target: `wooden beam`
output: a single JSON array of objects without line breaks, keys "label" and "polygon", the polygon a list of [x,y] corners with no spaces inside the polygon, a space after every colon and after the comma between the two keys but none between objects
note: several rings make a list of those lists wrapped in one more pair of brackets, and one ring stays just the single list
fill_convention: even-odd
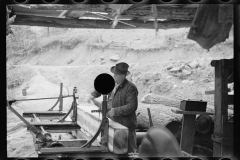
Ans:
[{"label": "wooden beam", "polygon": [[[58,18],[48,17],[34,16],[30,16],[18,15],[15,20],[15,22],[11,25],[18,25],[39,26],[49,27],[66,28],[96,28],[109,29],[111,25],[112,21],[110,20],[98,20],[78,19],[72,19]],[[159,29],[166,29],[180,27],[190,27],[191,23],[191,21],[183,21],[175,22],[170,21],[166,22],[158,22]],[[149,21],[145,23],[141,21],[122,21],[131,24],[137,27],[133,29],[135,29],[154,29],[153,22]],[[133,27],[120,23],[116,26],[115,30],[116,29],[132,29],[134,28]]]},{"label": "wooden beam", "polygon": [[195,115],[190,115],[184,114],[183,117],[182,129],[181,136],[180,146],[181,150],[182,150],[190,154],[192,154],[194,140],[195,130],[195,123],[196,115],[194,114]]},{"label": "wooden beam", "polygon": [[[161,16],[165,18],[166,19],[193,19],[195,15],[197,8],[196,6],[188,8],[173,7],[164,5],[160,5],[162,6],[157,6],[158,16]],[[151,9],[151,5],[140,6],[134,5],[129,9],[127,10],[121,15],[130,15],[147,16],[152,15]]]},{"label": "wooden beam", "polygon": [[101,147],[93,147],[93,146],[89,148],[72,147],[66,147],[50,148],[44,148],[40,149],[41,154],[56,154],[71,153],[79,153],[83,152],[81,153],[87,152],[91,153],[92,152],[103,152],[103,151]]},{"label": "wooden beam", "polygon": [[[128,147],[128,141],[127,143],[128,137],[128,128],[120,124],[109,119],[108,138],[108,148],[110,152],[117,154],[123,154],[127,153]],[[77,109],[78,109],[77,125],[78,124],[79,124],[83,130],[84,130],[92,136],[94,136],[97,132],[102,120],[102,115],[98,113],[93,112],[93,113],[90,111],[98,109],[98,107],[91,105],[79,105]],[[101,143],[101,136],[99,135],[96,140]]]},{"label": "wooden beam", "polygon": [[36,126],[62,126],[67,125],[71,126],[72,124],[72,126],[76,125],[71,123],[73,122],[55,122],[43,121],[41,122],[32,122],[29,124]]},{"label": "wooden beam", "polygon": [[209,90],[211,91],[205,91],[205,95],[211,95],[215,93],[215,91],[213,90]]},{"label": "wooden beam", "polygon": [[105,10],[106,6],[107,5],[95,4],[76,4],[72,5],[62,4],[52,4],[54,5],[48,4],[23,4],[12,4],[7,6],[10,6],[8,7],[23,9],[41,10],[75,10],[88,11],[101,12]]},{"label": "wooden beam", "polygon": [[86,143],[87,143],[88,140],[84,139],[74,139],[70,140],[59,140],[57,141],[61,143],[65,146],[63,147],[80,147],[84,145]]},{"label": "wooden beam", "polygon": [[[215,113],[214,135],[215,136],[222,138],[228,138],[227,135],[228,117],[227,112],[228,114],[228,97],[227,99],[228,94],[227,81],[229,73],[228,74],[229,70],[228,68],[232,66],[231,60],[228,60],[224,59],[222,60],[213,61],[212,60],[211,65],[215,67],[215,95],[214,99]],[[225,144],[221,142],[219,143],[218,141],[214,141],[213,146],[213,156],[216,157],[221,157],[232,156],[228,150],[229,147]]]},{"label": "wooden beam", "polygon": [[[88,4],[68,5],[18,5],[14,4],[16,5],[8,5],[12,7],[14,11],[18,11],[18,15],[20,11],[23,12],[31,10],[34,12],[42,12],[37,10],[48,10],[47,13],[51,10],[69,10],[70,13],[72,9],[75,12],[79,11],[80,12],[86,11],[91,12],[104,12],[109,14],[110,15],[111,14],[113,9],[109,8],[107,5],[93,4],[95,5]],[[190,7],[186,7],[173,5],[157,5],[157,10],[158,12],[157,17],[160,19],[172,19],[187,20],[191,20],[194,18],[197,8],[197,6]],[[144,19],[153,18],[153,15],[151,11],[151,5],[135,5],[137,4],[133,5],[121,14],[121,16],[131,16],[137,18]],[[54,14],[56,13],[52,13],[50,14]]]},{"label": "wooden beam", "polygon": [[194,115],[213,115],[213,113],[204,112],[194,111],[185,111],[178,109],[171,109],[171,111],[177,114],[181,114]]},{"label": "wooden beam", "polygon": [[[233,67],[233,59],[222,59],[223,62],[224,60],[224,66],[225,68],[229,68],[232,69]],[[215,67],[220,64],[217,63],[222,63],[218,60],[212,60],[210,64],[211,64],[211,66]]]},{"label": "wooden beam", "polygon": [[13,11],[13,14],[18,16],[19,15],[26,15],[41,16],[56,17],[57,17],[63,12],[65,11],[50,10],[38,10],[24,9],[15,8],[11,11]]},{"label": "wooden beam", "polygon": [[29,112],[24,112],[23,115],[23,117],[33,117],[33,114],[35,114],[39,117],[61,117],[65,115],[66,113],[67,112],[53,111],[49,111],[41,112],[43,111],[38,112],[28,111]]},{"label": "wooden beam", "polygon": [[[205,91],[205,95],[210,95],[215,93],[215,90],[211,90],[209,91]],[[232,92],[231,91],[228,87],[228,92]]]},{"label": "wooden beam", "polygon": [[57,17],[65,17],[65,15],[68,10],[63,10],[65,11],[62,11],[60,15]]}]

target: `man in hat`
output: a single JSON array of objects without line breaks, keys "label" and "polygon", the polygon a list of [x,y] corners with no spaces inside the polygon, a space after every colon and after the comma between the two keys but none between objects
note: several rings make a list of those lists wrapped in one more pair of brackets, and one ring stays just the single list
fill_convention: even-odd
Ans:
[{"label": "man in hat", "polygon": [[[127,63],[121,62],[112,67],[111,67],[110,71],[115,75],[113,75],[115,82],[115,87],[112,92],[108,95],[108,111],[107,116],[114,121],[119,123],[125,126],[129,129],[128,142],[128,151],[129,153],[136,152],[137,147],[136,144],[136,134],[135,130],[137,125],[137,120],[135,111],[137,110],[138,104],[138,91],[136,86],[125,78],[125,77],[131,73],[128,70],[129,66]],[[99,102],[95,101],[95,98],[100,97],[101,94],[96,91],[93,91],[90,98],[101,110],[101,105]]]}]

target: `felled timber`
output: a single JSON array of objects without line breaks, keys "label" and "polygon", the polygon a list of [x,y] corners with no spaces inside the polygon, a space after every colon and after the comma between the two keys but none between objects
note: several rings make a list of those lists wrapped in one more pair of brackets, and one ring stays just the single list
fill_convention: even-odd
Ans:
[{"label": "felled timber", "polygon": [[[171,107],[180,108],[180,104],[181,100],[173,98],[166,97],[155,94],[148,94],[144,96],[141,101],[142,103],[153,104],[160,104]],[[214,106],[213,106],[209,104],[207,104],[207,107],[206,112],[214,113]],[[228,116],[234,115],[233,114],[233,110],[228,109]],[[214,115],[211,115],[211,116],[214,121]]]},{"label": "felled timber", "polygon": [[[124,126],[109,119],[109,130],[108,147],[110,152],[117,154],[123,154],[127,153],[128,149],[128,130],[129,129]],[[94,136],[98,129],[100,125],[102,119],[101,114],[93,112],[94,113],[90,112],[93,110],[97,110],[99,108],[95,106],[90,104],[79,104],[77,112],[78,116],[77,120],[77,124],[81,126],[81,128],[87,132],[92,136]],[[99,135],[97,139],[98,142],[102,141],[101,140],[101,135]]]},{"label": "felled timber", "polygon": [[180,140],[181,128],[182,122],[181,124],[182,115],[179,115],[172,112],[171,109],[173,109],[173,107],[170,107],[159,104],[147,104],[139,103],[138,106],[137,113],[141,113],[137,116],[137,121],[138,125],[137,128],[142,129],[146,129],[150,128],[149,119],[147,108],[151,109],[150,110],[153,124],[153,126],[164,126],[170,130],[177,139],[178,141]]},{"label": "felled timber", "polygon": [[[97,28],[108,29],[111,27],[112,21],[110,20],[103,20],[77,19],[57,18],[53,17],[35,16],[21,15],[17,15],[14,22],[13,21],[12,25],[18,25],[39,26],[51,27],[64,28]],[[148,21],[144,23],[143,21],[135,20],[121,20],[121,21],[132,25],[137,27],[134,27],[120,23],[117,25],[115,29],[152,29],[155,27],[154,26],[152,21]],[[159,29],[163,29],[181,27],[190,27],[191,23],[191,21],[181,21],[175,22],[177,21],[166,21],[160,22],[159,20],[158,25]]]}]

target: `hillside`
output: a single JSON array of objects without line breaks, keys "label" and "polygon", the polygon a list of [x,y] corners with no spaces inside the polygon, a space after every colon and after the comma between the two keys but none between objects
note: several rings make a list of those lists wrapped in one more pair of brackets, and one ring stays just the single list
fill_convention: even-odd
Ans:
[{"label": "hillside", "polygon": [[[110,73],[110,67],[119,62],[125,62],[129,64],[131,73],[127,78],[137,86],[139,92],[139,106],[144,95],[151,93],[180,100],[187,99],[203,100],[213,105],[213,95],[205,95],[205,90],[214,90],[214,68],[210,66],[210,62],[214,59],[233,58],[233,31],[230,32],[229,39],[222,43],[215,46],[209,51],[203,49],[193,41],[186,38],[189,28],[180,28],[163,30],[159,30],[157,37],[154,29],[150,30],[122,30],[70,29],[59,29],[51,28],[48,37],[46,28],[36,27],[31,27],[27,33],[31,33],[32,37],[25,36],[26,48],[18,48],[16,53],[8,49],[7,67],[8,99],[15,99],[58,96],[60,83],[64,83],[64,95],[68,94],[66,87],[67,85],[70,95],[74,86],[77,86],[80,96],[80,101],[84,103],[84,95],[93,89],[93,82],[96,76],[101,73]],[[22,127],[23,123],[11,112],[7,110],[7,126],[8,156],[18,157],[31,156],[36,156],[29,141],[32,136]],[[15,107],[20,113],[27,110],[47,110],[55,103],[54,99],[44,101],[36,101],[18,102]],[[64,108],[67,110],[72,99],[67,99],[64,103]],[[27,89],[27,96],[22,96],[22,89]],[[196,152],[196,156],[202,154]]]}]

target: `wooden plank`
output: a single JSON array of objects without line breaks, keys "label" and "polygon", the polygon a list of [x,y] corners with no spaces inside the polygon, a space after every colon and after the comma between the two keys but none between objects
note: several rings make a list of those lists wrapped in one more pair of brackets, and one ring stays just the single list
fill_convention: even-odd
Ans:
[{"label": "wooden plank", "polygon": [[195,129],[195,123],[196,115],[190,115],[184,114],[183,117],[182,129],[181,136],[180,146],[181,150],[182,150],[190,154],[192,154],[193,145],[194,141]]},{"label": "wooden plank", "polygon": [[[215,94],[215,90],[210,90],[212,91],[205,91],[205,95],[208,95]],[[228,93],[229,92],[232,90],[228,89]]]},{"label": "wooden plank", "polygon": [[46,129],[45,129],[47,132],[52,133],[68,133],[72,131],[72,130],[76,130],[71,128],[69,129],[64,129],[58,130],[60,129],[56,130],[54,130],[50,129],[52,130]]},{"label": "wooden plank", "polygon": [[[128,149],[128,128],[120,124],[109,119],[108,142],[108,148],[110,152],[117,154],[123,154],[127,153]],[[91,105],[79,105],[78,108],[78,115],[77,122],[81,127],[81,128],[87,132],[92,136],[94,136],[100,126],[101,120],[102,118],[101,113],[99,117],[99,113],[92,113],[91,110],[96,110],[99,108],[98,107]],[[98,142],[102,141],[101,140],[101,135],[99,135],[97,139]]]},{"label": "wooden plank", "polygon": [[42,112],[44,111],[37,112],[31,111],[27,111],[29,112],[24,112],[23,115],[23,117],[27,117],[31,118],[33,117],[33,113],[34,114],[39,117],[61,117],[65,115],[66,113],[67,112],[55,111],[46,111]]},{"label": "wooden plank", "polygon": [[[216,67],[215,68],[215,94],[214,98],[215,114],[214,134],[215,135],[219,137],[225,137],[226,139],[228,117],[227,113],[228,107],[228,98],[227,100],[228,92],[227,83],[228,75],[228,71],[229,71],[228,67],[232,65],[229,63],[233,61],[231,60],[227,60],[223,59],[225,60],[220,60],[212,61],[211,65]],[[222,143],[214,142],[213,145],[213,156],[216,157],[221,157],[230,156],[225,154],[225,151],[227,147]]]},{"label": "wooden plank", "polygon": [[14,15],[26,15],[41,16],[56,17],[58,17],[62,12],[63,11],[51,10],[38,10],[24,9],[14,8],[13,11]]},{"label": "wooden plank", "polygon": [[[42,154],[40,152],[38,153],[38,158],[42,159],[43,157],[44,159],[61,159],[61,158],[64,159],[65,158],[65,159],[76,159],[76,160],[80,160],[80,159],[92,159],[92,158],[97,158],[97,159],[106,159],[106,157],[109,157],[110,159],[118,159],[121,158],[121,159],[124,159],[124,158],[129,158],[128,154],[124,154],[124,155],[117,155],[117,154],[114,154],[110,152],[90,152],[90,153],[89,152],[74,152],[74,153],[64,153],[64,154],[59,153],[59,154],[49,153],[49,154],[46,154],[46,153],[45,154]],[[61,158],[56,158],[56,157],[61,157]],[[65,157],[69,157],[69,158],[65,158]],[[63,156],[64,158],[62,158]],[[71,158],[70,158],[71,157]]]},{"label": "wooden plank", "polygon": [[23,113],[28,114],[53,114],[51,113],[58,114],[66,114],[66,112],[58,111],[26,111]]},{"label": "wooden plank", "polygon": [[60,125],[54,126],[46,126],[45,124],[44,129],[47,130],[70,130],[68,131],[72,130],[76,130],[82,128],[78,125],[62,125],[58,126]]},{"label": "wooden plank", "polygon": [[210,90],[212,91],[205,91],[205,95],[210,95],[215,93],[215,90]]},{"label": "wooden plank", "polygon": [[54,5],[46,4],[10,4],[7,6],[14,8],[24,9],[41,10],[75,10],[88,11],[101,12],[105,10],[106,6],[107,5],[93,4],[95,5],[89,4],[76,4],[72,5],[62,4],[52,4]]},{"label": "wooden plank", "polygon": [[71,140],[66,140],[68,141],[64,140],[59,140],[57,141],[61,143],[65,146],[63,147],[80,147],[86,143],[87,143],[88,140],[84,139],[75,139]]},{"label": "wooden plank", "polygon": [[[100,20],[80,19],[74,19],[58,18],[50,17],[32,16],[18,15],[12,25],[18,25],[39,26],[51,27],[66,28],[98,28],[109,29],[111,25],[112,21],[110,20]],[[181,21],[175,22],[177,21],[169,22],[162,22],[158,21],[158,25],[159,29],[173,28],[178,27],[190,27],[191,25],[191,21]],[[153,29],[154,29],[153,22],[149,21],[145,23],[141,21],[133,20],[127,20],[123,21],[122,19],[122,22],[128,23],[137,27],[133,29]],[[132,29],[134,28],[133,27],[120,23],[116,26],[115,30],[116,29]]]},{"label": "wooden plank", "polygon": [[[89,12],[90,11],[68,10],[61,11],[55,10],[33,10],[29,9],[23,10],[18,8],[14,8],[14,14],[18,16],[19,15],[34,16],[53,17],[59,17],[63,18],[64,17],[73,18],[77,18],[81,17],[86,18],[84,17],[93,18],[101,18],[105,19],[103,17],[93,13]],[[190,17],[186,17],[186,13],[172,13],[170,12],[166,14],[165,10],[162,11],[160,10],[157,16],[158,21],[159,20],[164,19],[169,19],[188,20],[192,20],[193,18],[193,16],[189,18]],[[135,19],[143,21],[141,22],[148,21],[149,19],[153,19],[155,18],[154,16],[150,14],[144,15],[133,14],[131,15],[121,15],[119,16],[119,20],[128,20]],[[115,19],[113,17],[113,16],[105,14],[101,14],[103,15],[109,18]],[[88,13],[83,13],[86,12]]]},{"label": "wooden plank", "polygon": [[212,60],[211,64],[210,62],[211,66],[215,67],[219,65],[220,64],[224,63],[225,69],[229,68],[233,68],[233,59],[223,59],[219,60]]},{"label": "wooden plank", "polygon": [[[73,129],[72,134],[79,139],[84,139],[91,140],[92,136],[87,133],[86,134],[86,130],[84,133],[83,129],[79,130],[74,130]],[[92,146],[101,146],[97,140],[95,140],[92,144]]]},{"label": "wooden plank", "polygon": [[185,111],[178,109],[172,109],[170,110],[176,114],[192,115],[213,115],[213,113],[204,112],[190,111]]},{"label": "wooden plank", "polygon": [[68,11],[69,10],[66,10],[62,11],[60,15],[57,17],[65,17],[65,15]]},{"label": "wooden plank", "polygon": [[73,125],[73,126],[77,124],[73,124],[72,122],[53,122],[43,121],[41,122],[32,122],[29,124],[36,126],[57,126],[70,125],[68,126]]},{"label": "wooden plank", "polygon": [[41,154],[57,154],[72,153],[80,153],[89,152],[87,153],[96,152],[104,152],[101,147],[95,147],[93,146],[89,148],[72,147],[63,147],[59,148],[61,147],[55,148],[44,148],[40,149]]}]

